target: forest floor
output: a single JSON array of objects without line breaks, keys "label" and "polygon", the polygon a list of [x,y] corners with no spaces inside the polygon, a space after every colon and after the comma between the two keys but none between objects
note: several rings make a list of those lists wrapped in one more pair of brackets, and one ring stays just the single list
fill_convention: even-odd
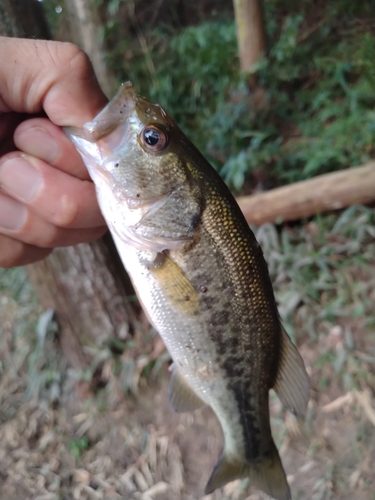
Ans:
[{"label": "forest floor", "polygon": [[[42,311],[33,296],[22,269],[0,272],[0,498],[5,500],[114,499],[139,500],[262,500],[269,497],[251,490],[245,481],[236,481],[208,496],[203,496],[204,487],[221,452],[222,438],[219,425],[209,409],[178,415],[169,408],[166,395],[168,379],[168,361],[157,336],[153,335],[150,341],[160,354],[158,363],[148,366],[143,357],[130,363],[125,351],[120,357],[120,363],[132,381],[132,390],[126,395],[119,381],[118,360],[106,359],[102,365],[108,383],[93,395],[83,374],[64,367],[58,357],[53,326],[49,312]],[[321,217],[305,225],[278,231],[272,226],[264,226],[256,231],[268,261],[282,318],[287,329],[296,340],[312,380],[311,398],[306,418],[300,421],[284,411],[274,393],[270,399],[273,431],[295,500],[375,500],[375,209],[352,208],[338,216]]]}]

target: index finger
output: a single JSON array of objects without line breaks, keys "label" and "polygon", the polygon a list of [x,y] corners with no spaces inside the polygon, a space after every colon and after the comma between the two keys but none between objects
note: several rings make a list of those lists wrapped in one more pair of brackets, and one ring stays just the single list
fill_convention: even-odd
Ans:
[{"label": "index finger", "polygon": [[84,122],[91,120],[106,104],[107,100],[98,83],[91,64],[86,54],[75,45],[64,42],[56,42],[44,40],[34,40],[0,37],[0,112],[14,111],[32,114],[38,113],[44,110],[51,121],[57,125],[81,127]]}]

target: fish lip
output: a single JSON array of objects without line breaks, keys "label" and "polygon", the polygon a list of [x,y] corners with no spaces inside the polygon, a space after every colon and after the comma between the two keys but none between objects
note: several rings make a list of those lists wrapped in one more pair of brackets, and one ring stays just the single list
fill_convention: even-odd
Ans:
[{"label": "fish lip", "polygon": [[[122,147],[128,142],[130,147],[132,132],[132,116],[136,115],[136,108],[139,97],[131,82],[125,82],[120,87],[113,99],[98,113],[92,121],[84,123],[82,128],[65,127],[64,132],[72,141],[82,156],[94,160],[102,166],[105,162],[105,157],[112,156],[110,153],[110,148],[116,149],[121,143]],[[118,130],[118,136],[115,140],[116,144],[113,144],[113,140],[107,143],[106,138],[114,131]]]},{"label": "fish lip", "polygon": [[95,117],[92,121],[86,122],[83,126],[83,137],[90,142],[94,142],[106,137],[121,123],[125,121],[134,113],[139,97],[134,88],[132,83],[129,81],[122,84],[113,98]]},{"label": "fish lip", "polygon": [[105,177],[108,183],[114,171],[120,162],[124,161],[133,148],[136,140],[136,133],[132,128],[131,117],[127,119],[118,125],[112,132],[112,137],[110,133],[97,141],[88,140],[84,129],[65,129],[64,131],[69,138],[73,143],[80,154],[93,180],[99,176],[103,179]]}]

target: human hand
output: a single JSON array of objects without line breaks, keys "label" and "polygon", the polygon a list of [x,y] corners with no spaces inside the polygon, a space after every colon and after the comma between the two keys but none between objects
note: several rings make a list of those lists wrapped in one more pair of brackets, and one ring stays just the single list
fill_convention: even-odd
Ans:
[{"label": "human hand", "polygon": [[106,105],[106,99],[98,84],[87,56],[75,46],[67,43],[0,37],[0,263],[0,267],[10,267],[27,264],[45,258],[56,246],[68,246],[97,239],[105,233],[106,227],[97,203],[94,186],[80,157],[75,148],[59,127],[66,126],[82,127],[83,123],[92,119]]}]

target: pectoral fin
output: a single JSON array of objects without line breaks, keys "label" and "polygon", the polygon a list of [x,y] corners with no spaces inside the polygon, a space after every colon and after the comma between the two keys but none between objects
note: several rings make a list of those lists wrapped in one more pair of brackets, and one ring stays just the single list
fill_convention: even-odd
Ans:
[{"label": "pectoral fin", "polygon": [[174,308],[180,312],[186,314],[193,314],[199,309],[199,298],[197,292],[185,274],[175,262],[171,260],[169,256],[165,254],[159,254],[156,265],[150,267],[150,271],[158,282],[160,288],[164,293]]},{"label": "pectoral fin", "polygon": [[304,363],[298,351],[287,334],[283,329],[282,336],[282,344],[280,364],[276,381],[273,388],[279,397],[284,406],[296,415],[304,415],[306,410],[310,395],[309,381],[309,377],[306,371]]},{"label": "pectoral fin", "polygon": [[215,467],[207,485],[205,490],[205,494],[210,494],[216,489],[222,487],[228,483],[236,479],[243,479],[248,477],[253,485],[260,489],[275,499],[280,500],[291,500],[291,494],[284,470],[277,450],[272,442],[272,448],[269,454],[265,457],[261,458],[259,462],[252,464],[233,459],[224,454]]},{"label": "pectoral fin", "polygon": [[168,389],[168,394],[169,402],[171,406],[175,411],[179,413],[181,412],[192,411],[201,407],[205,405],[204,401],[200,398],[188,384],[179,372],[174,367]]}]

